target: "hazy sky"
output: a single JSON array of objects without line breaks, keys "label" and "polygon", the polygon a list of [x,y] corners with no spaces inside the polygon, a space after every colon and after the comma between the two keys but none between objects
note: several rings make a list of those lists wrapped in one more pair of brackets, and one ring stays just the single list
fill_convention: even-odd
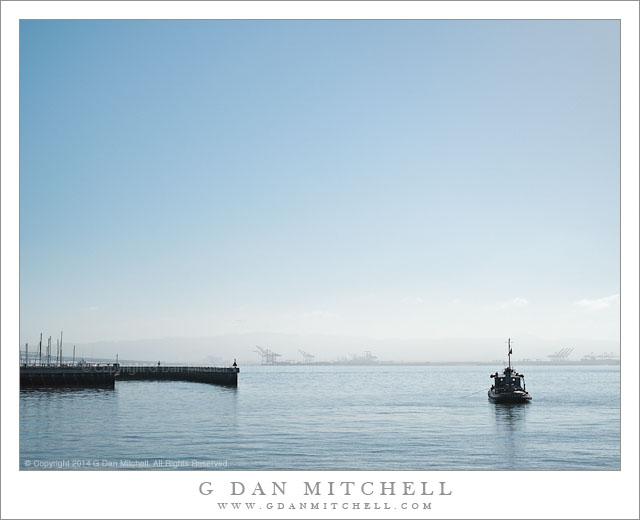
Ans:
[{"label": "hazy sky", "polygon": [[201,336],[254,332],[363,336],[379,339],[529,336],[617,340],[619,329],[619,25],[617,21],[181,21],[22,21],[20,27],[20,294],[21,342],[35,342],[41,331],[78,341]]}]

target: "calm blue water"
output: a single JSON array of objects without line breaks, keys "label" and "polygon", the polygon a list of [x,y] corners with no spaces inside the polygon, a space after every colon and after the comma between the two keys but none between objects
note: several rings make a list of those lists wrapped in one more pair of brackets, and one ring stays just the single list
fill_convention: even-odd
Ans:
[{"label": "calm blue water", "polygon": [[117,382],[115,390],[21,391],[20,402],[20,456],[22,469],[134,469],[139,467],[153,469],[322,470],[616,470],[620,468],[619,366],[574,367],[516,366],[524,374],[534,401],[527,405],[498,405],[488,402],[486,390],[467,397],[461,397],[490,385],[489,374],[501,367],[477,366],[409,367],[248,367],[242,367],[238,389],[183,382]]}]

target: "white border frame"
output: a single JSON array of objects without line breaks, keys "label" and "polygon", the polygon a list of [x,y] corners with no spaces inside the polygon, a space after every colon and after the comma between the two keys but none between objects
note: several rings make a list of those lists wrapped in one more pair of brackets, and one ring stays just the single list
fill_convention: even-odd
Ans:
[{"label": "white border frame", "polygon": [[[565,2],[385,2],[2,2],[1,180],[2,360],[2,518],[199,518],[224,517],[247,518],[405,518],[638,518],[638,221],[638,61],[638,2],[569,1]],[[444,19],[621,19],[621,172],[621,305],[622,379],[621,470],[597,472],[484,472],[174,472],[19,472],[17,380],[18,310],[19,281],[18,184],[19,64],[19,20],[23,18],[59,19],[112,18],[197,19],[291,18]],[[302,481],[445,481],[454,494],[447,497],[431,497],[431,511],[338,510],[312,511],[289,510],[219,511],[217,502],[224,501],[232,480],[244,481],[249,488],[253,482],[289,481],[286,499],[270,497],[275,501],[299,501]],[[378,493],[370,497],[321,497],[330,502],[386,502]],[[208,497],[197,493],[200,482],[211,481],[216,493]],[[505,476],[498,491],[493,483],[497,476]]]}]

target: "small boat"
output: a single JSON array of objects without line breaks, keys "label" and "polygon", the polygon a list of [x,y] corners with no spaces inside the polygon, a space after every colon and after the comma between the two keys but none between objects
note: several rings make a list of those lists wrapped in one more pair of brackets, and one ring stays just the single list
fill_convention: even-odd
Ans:
[{"label": "small boat", "polygon": [[495,380],[488,393],[489,400],[498,403],[524,403],[529,402],[532,398],[530,394],[526,391],[526,387],[524,375],[516,372],[511,366],[510,358],[512,351],[509,337],[508,344],[508,367],[504,368],[502,376],[497,372],[489,376]]}]

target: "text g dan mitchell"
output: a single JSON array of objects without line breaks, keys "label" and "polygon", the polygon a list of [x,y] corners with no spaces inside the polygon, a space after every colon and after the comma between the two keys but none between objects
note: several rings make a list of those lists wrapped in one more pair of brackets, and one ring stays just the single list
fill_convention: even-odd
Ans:
[{"label": "text g dan mitchell", "polygon": [[[350,496],[354,494],[360,494],[366,496],[418,496],[451,495],[452,491],[448,489],[446,481],[431,482],[425,481],[366,481],[362,482],[350,481],[335,482],[331,481],[323,482],[310,482],[304,481],[301,489],[295,490],[297,495],[300,491],[305,496]],[[287,481],[262,483],[258,482],[250,483],[238,481],[232,481],[225,485],[225,489],[215,491],[211,482],[204,481],[200,483],[198,490],[201,495],[215,495],[217,491],[228,496],[287,496]]]}]

